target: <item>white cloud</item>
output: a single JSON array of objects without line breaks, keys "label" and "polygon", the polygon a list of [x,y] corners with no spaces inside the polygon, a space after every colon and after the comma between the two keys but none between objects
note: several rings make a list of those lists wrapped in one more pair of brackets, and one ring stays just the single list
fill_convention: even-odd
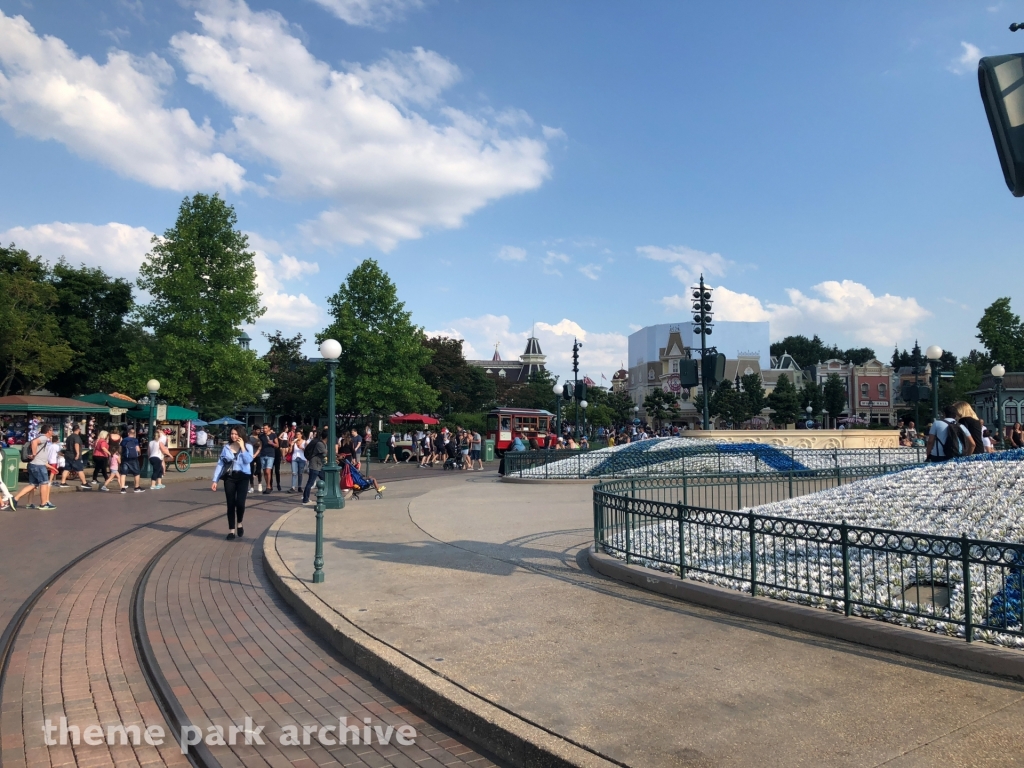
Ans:
[{"label": "white cloud", "polygon": [[731,263],[718,253],[709,253],[690,248],[686,246],[670,246],[666,248],[655,246],[641,246],[636,249],[638,253],[652,260],[673,264],[672,273],[678,280],[688,286],[696,282],[702,273],[706,277],[722,277]]},{"label": "white cloud", "polygon": [[588,278],[595,281],[599,279],[602,266],[593,264],[588,264],[577,268],[581,273]]},{"label": "white cloud", "polygon": [[419,238],[428,227],[458,228],[466,216],[500,197],[537,188],[549,174],[545,141],[513,133],[448,106],[439,111],[446,121],[436,124],[385,99],[382,93],[409,103],[434,98],[457,75],[457,69],[438,55],[418,48],[404,58],[394,54],[384,62],[343,73],[316,59],[290,30],[285,18],[272,11],[254,12],[240,0],[213,0],[195,15],[203,29],[201,34],[177,33],[170,42],[188,75],[188,81],[209,91],[236,115],[226,140],[245,154],[261,158],[280,171],[269,183],[275,192],[295,198],[328,198],[333,206],[305,226],[305,232],[316,243],[374,244],[387,251],[401,240]]},{"label": "white cloud", "polygon": [[544,274],[562,276],[561,271],[557,268],[556,264],[567,264],[571,262],[570,258],[567,254],[552,251],[548,251],[542,260],[544,265],[543,270]]},{"label": "white cloud", "polygon": [[[722,285],[714,290],[715,319],[726,321],[769,321],[771,328],[771,338],[778,339],[791,334],[818,335],[823,337],[840,338],[881,348],[892,345],[908,337],[917,323],[931,314],[912,297],[906,298],[889,294],[877,296],[863,284],[849,280],[821,282],[812,288],[821,298],[810,297],[797,289],[787,289],[789,304],[762,303],[756,296],[731,291]],[[689,310],[689,297],[676,295],[662,298],[663,305],[672,309]]]},{"label": "white cloud", "polygon": [[512,246],[503,246],[499,252],[497,258],[504,261],[522,262],[526,260],[527,254],[524,248]]},{"label": "white cloud", "polygon": [[558,139],[564,140],[567,139],[567,134],[562,128],[552,127],[544,125],[542,127],[542,133],[545,139],[550,141]]},{"label": "white cloud", "polygon": [[466,317],[453,321],[445,331],[428,332],[428,335],[441,335],[464,339],[464,349],[467,359],[490,359],[496,342],[502,358],[506,360],[518,359],[525,349],[527,340],[534,330],[547,359],[546,367],[561,377],[571,376],[573,338],[579,339],[583,344],[580,354],[581,377],[584,373],[599,382],[603,372],[608,380],[626,358],[627,340],[624,334],[588,332],[574,321],[564,318],[553,324],[538,321],[533,328],[514,331],[509,317],[488,314],[476,317]]},{"label": "white cloud", "polygon": [[144,227],[136,227],[114,222],[103,225],[76,223],[53,222],[26,227],[19,226],[0,233],[0,244],[14,243],[32,254],[44,257],[48,262],[54,263],[63,255],[72,266],[83,263],[89,266],[102,268],[106,273],[118,277],[135,278],[141,265],[150,249],[153,233]]},{"label": "white cloud", "polygon": [[102,66],[89,56],[79,57],[59,38],[38,35],[22,16],[9,17],[0,12],[0,116],[18,131],[42,140],[55,139],[80,156],[103,163],[121,175],[158,187],[187,192],[199,188],[243,188],[244,169],[221,152],[214,152],[215,132],[208,124],[196,125],[186,109],[164,107],[165,88],[175,76],[169,64],[154,54],[139,58],[120,50],[111,50]]},{"label": "white cloud", "polygon": [[403,18],[407,10],[420,8],[423,4],[422,0],[313,0],[347,23],[358,26],[379,26],[387,22]]},{"label": "white cloud", "polygon": [[[272,240],[263,238],[255,233],[247,232],[250,250],[254,253],[254,259],[257,275],[257,287],[261,294],[261,301],[266,311],[256,324],[257,328],[263,326],[283,327],[306,330],[309,337],[320,327],[321,310],[305,293],[291,294],[284,291],[283,282],[298,278],[305,274],[315,274],[320,271],[317,263],[302,261],[283,253],[279,244]],[[272,259],[271,254],[280,256],[276,262]]]},{"label": "white cloud", "polygon": [[982,55],[980,49],[976,46],[967,42],[961,42],[962,54],[952,60],[948,67],[950,71],[960,75],[966,74],[976,70],[978,62]]},{"label": "white cloud", "polygon": [[428,105],[436,101],[442,92],[462,78],[458,67],[435,52],[416,47],[410,53],[390,52],[388,57],[365,68],[358,64],[351,64],[348,71],[359,78],[366,91],[396,104],[405,105],[409,104]]}]

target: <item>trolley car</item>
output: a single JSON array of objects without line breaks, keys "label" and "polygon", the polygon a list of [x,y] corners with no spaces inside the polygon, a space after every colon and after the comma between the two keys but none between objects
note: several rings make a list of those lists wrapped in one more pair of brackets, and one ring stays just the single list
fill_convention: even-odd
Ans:
[{"label": "trolley car", "polygon": [[489,412],[487,416],[486,437],[495,441],[495,451],[499,454],[510,448],[515,438],[519,436],[528,448],[543,448],[548,433],[555,430],[555,415],[545,410],[498,407]]}]

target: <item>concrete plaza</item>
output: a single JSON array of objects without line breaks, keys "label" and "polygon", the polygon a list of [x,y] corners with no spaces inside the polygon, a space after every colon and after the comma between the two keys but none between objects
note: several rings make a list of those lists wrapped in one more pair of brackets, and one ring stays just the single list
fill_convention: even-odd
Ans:
[{"label": "concrete plaza", "polygon": [[265,545],[295,577],[306,600],[320,598],[334,613],[333,623],[363,632],[444,683],[464,690],[564,742],[582,763],[640,766],[902,766],[1024,764],[1024,685],[784,628],[680,602],[604,578],[590,569],[585,554],[593,539],[590,486],[505,484],[489,472],[396,483],[379,502],[365,498],[326,515],[325,584],[311,586],[314,516],[311,508],[297,509],[270,529]]}]

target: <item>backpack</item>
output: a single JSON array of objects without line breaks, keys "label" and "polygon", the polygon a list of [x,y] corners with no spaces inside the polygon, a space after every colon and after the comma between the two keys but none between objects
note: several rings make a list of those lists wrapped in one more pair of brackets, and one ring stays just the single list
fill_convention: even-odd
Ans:
[{"label": "backpack", "polygon": [[[21,460],[26,462],[30,462],[34,458],[34,454],[32,453],[31,446],[33,441],[31,439],[23,445],[21,451]],[[45,442],[41,447],[45,446]]]},{"label": "backpack", "polygon": [[319,441],[319,437],[315,437],[308,440],[303,452],[307,462],[311,460],[314,454],[315,446]]},{"label": "backpack", "polygon": [[946,459],[963,457],[963,442],[961,434],[961,427],[956,421],[943,420],[947,425],[947,429],[942,441],[943,454]]},{"label": "backpack", "polygon": [[134,460],[139,458],[139,444],[137,439],[133,438],[126,438],[122,443],[122,449],[123,457],[127,460]]}]

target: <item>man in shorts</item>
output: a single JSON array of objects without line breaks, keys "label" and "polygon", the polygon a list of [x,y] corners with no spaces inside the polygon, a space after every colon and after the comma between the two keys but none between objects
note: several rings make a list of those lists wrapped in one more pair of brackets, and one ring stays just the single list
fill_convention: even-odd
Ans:
[{"label": "man in shorts", "polygon": [[273,431],[270,424],[264,424],[259,436],[260,446],[260,463],[264,480],[264,494],[271,494],[273,487],[273,473],[277,452],[279,448],[279,442],[276,435]]},{"label": "man in shorts", "polygon": [[[57,509],[49,500],[50,488],[47,464],[47,447],[52,441],[52,426],[44,423],[40,428],[39,435],[31,441],[30,450],[31,457],[28,463],[28,474],[29,484],[13,497],[11,504],[15,509],[18,500],[27,495],[31,498],[31,494],[38,488],[40,495],[40,509]],[[32,509],[36,506],[29,503],[26,508]]]},{"label": "man in shorts", "polygon": [[81,425],[76,423],[73,427],[71,436],[66,439],[64,452],[65,467],[61,478],[60,487],[64,488],[68,487],[67,479],[70,472],[76,473],[83,487],[87,485],[85,471],[84,450],[85,446],[81,434]]},{"label": "man in shorts", "polygon": [[[134,481],[134,493],[141,493],[145,490],[141,488],[140,453],[140,444],[136,436],[135,428],[129,428],[127,437],[122,441],[122,448],[123,462],[121,466],[121,473],[125,478],[132,477]],[[122,488],[122,493],[126,492],[126,488]]]},{"label": "man in shorts", "polygon": [[[470,469],[477,469],[482,472],[484,468],[482,462],[482,437],[478,431],[473,429],[471,441],[470,464]],[[478,469],[475,465],[479,464]]]}]

